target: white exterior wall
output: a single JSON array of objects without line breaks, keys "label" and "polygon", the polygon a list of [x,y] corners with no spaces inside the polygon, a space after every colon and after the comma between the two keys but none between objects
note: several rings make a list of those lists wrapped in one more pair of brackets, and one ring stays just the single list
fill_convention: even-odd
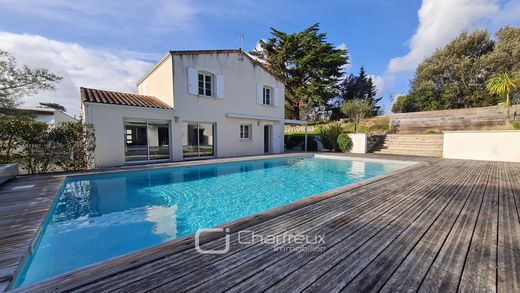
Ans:
[{"label": "white exterior wall", "polygon": [[[264,154],[264,125],[271,125],[271,153],[283,153],[284,85],[246,57],[236,53],[217,54],[173,55],[172,62],[167,59],[149,75],[138,83],[139,91],[143,92],[146,84],[146,95],[160,94],[163,101],[175,106],[175,110],[168,110],[89,103],[83,108],[87,123],[91,123],[95,125],[96,141],[95,167],[119,166],[125,164],[124,143],[124,118],[136,118],[146,120],[169,121],[171,126],[170,134],[171,148],[170,160],[175,161],[183,160],[183,122],[197,122],[216,123],[216,135],[214,139],[214,149],[216,157],[222,157]],[[188,94],[188,67],[211,73],[223,79],[223,87],[216,90],[222,91],[223,98],[204,97]],[[268,86],[279,91],[280,100],[275,107],[257,104],[257,84]],[[157,91],[151,86],[161,80],[165,82],[173,79],[173,101],[169,101],[168,95],[163,91],[170,86],[163,86]],[[240,124],[252,124],[252,140],[240,140]],[[247,119],[226,117],[226,113],[256,116],[277,120]],[[167,75],[173,70],[173,78]]]},{"label": "white exterior wall", "polygon": [[[174,126],[174,138],[182,137],[182,122],[211,122],[216,123],[216,157],[263,154],[264,149],[263,132],[264,124],[272,125],[272,153],[278,153],[283,152],[283,122],[279,122],[251,119],[226,118],[225,113],[233,113],[262,116],[273,117],[283,120],[284,116],[283,98],[284,94],[284,85],[246,57],[236,53],[218,54],[174,55],[173,61],[174,71],[174,99],[176,115],[180,118],[179,123]],[[204,97],[188,94],[188,87],[187,72],[189,67],[209,72],[215,75],[219,74],[223,75],[224,82],[223,95],[222,99]],[[260,105],[256,102],[257,90],[257,84],[261,84],[275,88],[279,88],[282,101],[277,107]],[[240,140],[240,123],[253,124],[252,135],[253,139],[249,141]],[[182,139],[174,139],[173,143],[174,155],[175,160],[182,160]]]},{"label": "white exterior wall", "polygon": [[454,132],[444,132],[444,136],[443,157],[453,159],[485,160],[494,161],[520,162],[520,131],[456,131]]},{"label": "white exterior wall", "polygon": [[129,118],[134,120],[139,119],[148,120],[167,121],[173,124],[174,114],[174,110],[167,110],[137,107],[122,106],[91,103],[84,104],[84,112],[87,118],[86,122],[94,125],[95,129],[96,147],[94,161],[96,168],[103,167],[120,166],[125,164],[125,142],[124,119]]},{"label": "white exterior wall", "polygon": [[78,120],[66,114],[59,111],[54,111],[54,123],[59,124],[57,123],[68,122],[78,122]]},{"label": "white exterior wall", "polygon": [[174,107],[173,94],[173,73],[172,58],[170,53],[161,59],[160,64],[149,73],[143,81],[139,82],[137,86],[138,94],[142,95],[146,95],[153,96],[157,98],[168,105],[173,108]]},{"label": "white exterior wall", "polygon": [[358,153],[362,154],[366,153],[367,142],[366,135],[367,134],[361,133],[351,133],[347,135],[351,138],[353,145],[351,152],[352,153]]}]

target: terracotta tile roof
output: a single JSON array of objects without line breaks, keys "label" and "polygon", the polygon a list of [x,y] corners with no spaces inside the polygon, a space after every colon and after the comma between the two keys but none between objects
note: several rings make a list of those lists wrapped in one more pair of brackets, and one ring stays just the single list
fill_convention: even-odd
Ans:
[{"label": "terracotta tile roof", "polygon": [[110,91],[95,89],[86,88],[80,87],[81,98],[82,102],[98,103],[107,104],[120,105],[142,107],[150,108],[169,109],[173,108],[155,97],[151,96],[142,95]]}]

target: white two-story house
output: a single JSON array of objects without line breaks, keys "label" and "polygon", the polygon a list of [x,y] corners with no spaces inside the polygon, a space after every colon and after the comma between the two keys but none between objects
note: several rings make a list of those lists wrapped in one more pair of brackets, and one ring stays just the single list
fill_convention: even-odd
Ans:
[{"label": "white two-story house", "polygon": [[265,66],[240,50],[224,50],[170,51],[148,72],[137,83],[138,94],[125,93],[85,88],[81,88],[82,111],[85,121],[94,125],[96,138],[95,167],[103,167],[148,162],[177,161],[207,158],[265,154],[283,152],[284,98],[284,84],[272,75]]}]

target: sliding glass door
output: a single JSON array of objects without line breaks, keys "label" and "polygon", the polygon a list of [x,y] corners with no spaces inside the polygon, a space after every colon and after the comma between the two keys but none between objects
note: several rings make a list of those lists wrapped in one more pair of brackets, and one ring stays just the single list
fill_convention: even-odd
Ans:
[{"label": "sliding glass door", "polygon": [[182,129],[183,133],[183,158],[189,158],[210,157],[214,156],[214,138],[215,130],[214,123],[185,122]]},{"label": "sliding glass door", "polygon": [[128,162],[162,160],[168,160],[170,157],[169,122],[125,121],[125,160]]}]

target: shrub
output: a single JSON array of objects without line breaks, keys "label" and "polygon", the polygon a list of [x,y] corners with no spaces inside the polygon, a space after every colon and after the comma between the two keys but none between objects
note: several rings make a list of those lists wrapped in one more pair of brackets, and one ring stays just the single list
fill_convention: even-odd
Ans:
[{"label": "shrub", "polygon": [[348,152],[352,150],[353,144],[351,139],[348,135],[348,134],[343,133],[339,135],[337,139],[337,142],[341,151],[344,152]]},{"label": "shrub", "polygon": [[341,122],[334,122],[327,125],[319,127],[319,133],[322,137],[322,141],[325,146],[325,141],[328,141],[331,146],[331,150],[332,149],[336,151],[339,151],[339,146],[337,142],[338,137],[342,132],[343,134],[343,130]]},{"label": "shrub", "polygon": [[513,128],[516,129],[520,129],[520,121],[517,121],[513,122]]},{"label": "shrub", "polygon": [[25,117],[16,117],[7,115],[0,117],[0,161],[3,163],[19,163],[29,174],[44,173],[56,170],[72,171],[88,169],[91,167],[95,145],[95,139],[93,128],[80,122],[71,122],[61,123],[55,126],[51,126],[46,123],[34,121]]}]

